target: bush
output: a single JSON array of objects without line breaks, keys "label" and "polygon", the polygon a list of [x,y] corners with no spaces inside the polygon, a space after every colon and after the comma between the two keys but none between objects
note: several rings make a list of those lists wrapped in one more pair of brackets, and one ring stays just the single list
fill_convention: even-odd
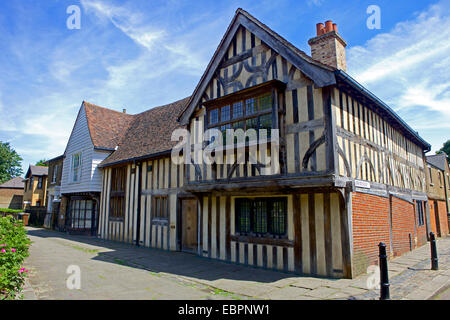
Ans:
[{"label": "bush", "polygon": [[0,208],[0,213],[18,213],[23,212],[23,210],[19,210],[6,208]]},{"label": "bush", "polygon": [[28,271],[22,265],[25,259],[29,254],[28,250],[29,250],[30,241],[26,235],[26,231],[21,221],[14,220],[12,216],[0,217],[0,300],[11,299],[15,299],[21,291]]}]

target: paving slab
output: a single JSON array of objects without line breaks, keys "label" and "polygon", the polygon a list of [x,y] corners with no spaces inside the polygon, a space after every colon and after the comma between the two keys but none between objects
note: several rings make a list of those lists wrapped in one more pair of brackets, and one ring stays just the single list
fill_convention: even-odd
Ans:
[{"label": "paving slab", "polygon": [[[370,275],[365,274],[353,279],[331,279],[302,276],[229,263],[203,258],[190,254],[137,247],[131,245],[105,241],[91,237],[71,236],[57,232],[33,228],[29,228],[29,235],[33,242],[26,264],[31,270],[31,275],[27,282],[23,293],[25,299],[128,299],[132,300],[189,299],[329,299],[379,299],[379,290],[368,290],[366,281]],[[440,271],[430,271],[429,246],[424,246],[388,262],[391,285],[391,298],[396,299],[428,299],[436,294],[436,290],[444,290],[446,286],[450,286],[450,238],[438,240]],[[76,265],[80,267],[82,288],[78,290],[69,290],[65,282],[69,276],[66,272],[69,265]]]}]

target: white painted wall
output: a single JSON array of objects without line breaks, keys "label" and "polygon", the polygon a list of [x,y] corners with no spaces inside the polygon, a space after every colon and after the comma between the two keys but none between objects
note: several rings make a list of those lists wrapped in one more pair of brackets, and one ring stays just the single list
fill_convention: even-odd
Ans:
[{"label": "white painted wall", "polygon": [[[82,106],[75,123],[73,131],[69,139],[66,149],[66,156],[64,160],[61,187],[61,192],[64,193],[89,192],[101,192],[101,173],[96,166],[111,153],[94,151],[94,147],[90,135],[84,106]],[[81,178],[79,182],[72,182],[71,175],[71,167],[72,155],[77,153],[82,152],[81,174]]]}]

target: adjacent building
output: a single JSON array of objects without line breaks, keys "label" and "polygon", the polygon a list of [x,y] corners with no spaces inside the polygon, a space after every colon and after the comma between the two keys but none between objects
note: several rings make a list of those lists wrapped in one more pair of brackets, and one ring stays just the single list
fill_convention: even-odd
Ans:
[{"label": "adjacent building", "polygon": [[[312,58],[245,11],[239,8],[191,97],[135,115],[127,115],[83,103],[65,154],[62,193],[71,198],[72,225],[88,205],[75,203],[82,199],[93,199],[91,207],[99,210],[97,233],[100,238],[169,250],[183,250],[204,257],[265,268],[318,276],[351,278],[365,272],[369,265],[378,263],[378,242],[385,242],[390,256],[400,255],[426,243],[431,226],[427,191],[424,153],[431,147],[388,106],[346,73],[345,42],[331,21],[317,24],[317,35],[309,40]],[[80,162],[86,176],[80,185],[77,179]],[[97,111],[104,116],[89,120],[89,114]],[[102,173],[93,165],[94,152]]]},{"label": "adjacent building", "polygon": [[40,166],[30,165],[25,176],[24,182],[23,205],[24,210],[28,209],[32,207],[46,207],[47,185],[48,167]]},{"label": "adjacent building", "polygon": [[446,154],[430,155],[426,157],[426,161],[427,167],[426,171],[427,183],[427,192],[429,200],[430,222],[430,229],[439,237],[447,236],[449,233],[448,217],[449,213],[450,193],[450,173]]},{"label": "adjacent building", "polygon": [[61,193],[61,183],[63,162],[64,156],[62,155],[46,161],[46,163],[48,166],[48,173],[47,196],[47,214],[45,218],[44,225],[45,227],[53,229],[63,229],[64,224],[59,214],[60,213]]},{"label": "adjacent building", "polygon": [[23,203],[24,183],[22,177],[16,177],[7,181],[0,185],[0,208],[15,209],[22,209]]},{"label": "adjacent building", "polygon": [[65,231],[76,233],[95,234],[97,230],[99,205],[102,186],[102,176],[97,166],[114,151],[131,121],[132,117],[124,112],[119,112],[108,109],[83,101],[81,106],[64,153],[61,182],[61,189],[60,217],[64,222]]}]

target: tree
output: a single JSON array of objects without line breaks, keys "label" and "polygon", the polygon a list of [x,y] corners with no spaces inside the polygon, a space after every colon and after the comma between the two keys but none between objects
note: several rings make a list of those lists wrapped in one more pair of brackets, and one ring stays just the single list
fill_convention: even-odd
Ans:
[{"label": "tree", "polygon": [[450,160],[450,140],[447,140],[443,145],[443,147],[435,153],[440,154],[445,153],[446,155],[448,160]]},{"label": "tree", "polygon": [[39,166],[43,166],[47,167],[49,165],[45,162],[47,161],[46,159],[42,159],[40,160],[34,165]]},{"label": "tree", "polygon": [[15,177],[22,175],[23,173],[21,165],[21,161],[23,160],[15,150],[10,146],[9,142],[4,142],[0,141],[0,183],[3,183]]}]

